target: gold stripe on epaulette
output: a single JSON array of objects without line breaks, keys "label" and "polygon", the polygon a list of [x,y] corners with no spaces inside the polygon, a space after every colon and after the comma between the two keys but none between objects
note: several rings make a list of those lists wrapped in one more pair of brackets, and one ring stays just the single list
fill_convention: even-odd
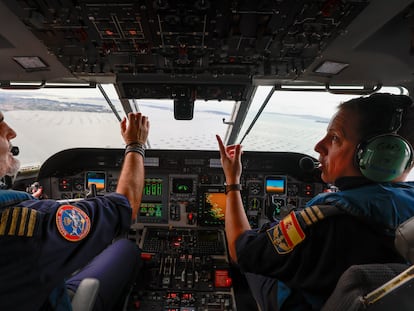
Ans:
[{"label": "gold stripe on epaulette", "polygon": [[37,215],[37,211],[32,209],[30,211],[30,216],[29,220],[27,224],[27,234],[25,234],[29,237],[32,237],[34,232],[36,220]]},{"label": "gold stripe on epaulette", "polygon": [[312,223],[316,223],[318,220],[316,216],[311,208],[305,208],[305,211],[310,218],[312,222]]},{"label": "gold stripe on epaulette", "polygon": [[319,207],[316,205],[312,206],[311,207],[312,211],[315,213],[316,217],[320,220],[324,219],[325,216],[324,215],[321,211]]},{"label": "gold stripe on epaulette", "polygon": [[17,207],[13,209],[11,223],[9,228],[8,235],[15,235],[18,218],[20,214],[21,210],[21,208],[19,207]]},{"label": "gold stripe on epaulette", "polygon": [[303,220],[305,221],[306,225],[310,226],[310,225],[314,224],[312,222],[305,211],[306,210],[302,210],[301,212],[300,210],[300,215],[301,215]]},{"label": "gold stripe on epaulette", "polygon": [[1,214],[0,227],[0,235],[17,236],[21,236],[32,237],[35,231],[37,215],[37,211],[32,209],[19,207],[14,207],[3,210]]},{"label": "gold stripe on epaulette", "polygon": [[28,212],[28,209],[23,207],[21,215],[21,219],[19,229],[17,235],[20,236],[24,236],[26,225],[26,220]]},{"label": "gold stripe on epaulette", "polygon": [[308,207],[301,211],[300,210],[300,215],[307,225],[309,226],[325,218],[325,216],[318,206],[317,205],[313,205],[313,206]]},{"label": "gold stripe on epaulette", "polygon": [[7,209],[3,211],[1,215],[0,226],[0,235],[5,235],[6,228],[8,217],[9,219],[9,209]]},{"label": "gold stripe on epaulette", "polygon": [[304,223],[308,226],[311,226],[327,217],[336,215],[342,213],[339,209],[334,206],[328,205],[314,205],[305,208],[299,212],[299,215]]}]

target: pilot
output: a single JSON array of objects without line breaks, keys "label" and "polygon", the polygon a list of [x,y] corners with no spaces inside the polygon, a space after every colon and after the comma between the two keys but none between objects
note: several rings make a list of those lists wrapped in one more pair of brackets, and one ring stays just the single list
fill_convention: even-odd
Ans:
[{"label": "pilot", "polygon": [[319,194],[311,199],[304,209],[292,212],[281,220],[263,225],[260,229],[252,230],[246,216],[240,191],[240,179],[242,172],[242,147],[238,145],[224,146],[221,138],[217,136],[226,183],[227,201],[225,224],[230,256],[245,274],[260,310],[320,310],[331,293],[343,272],[352,265],[374,263],[404,263],[394,247],[394,232],[398,225],[414,215],[414,183],[404,182],[413,165],[414,121],[414,108],[409,96],[378,93],[372,95],[357,98],[341,103],[328,125],[326,135],[316,144],[315,149],[319,154],[321,177],[323,181],[336,186],[340,190]]},{"label": "pilot", "polygon": [[[28,193],[10,190],[0,190],[0,310],[71,310],[69,296],[71,292],[75,292],[82,278],[97,278],[100,283],[99,291],[94,310],[120,310],[141,266],[140,251],[135,243],[125,237],[130,227],[131,221],[136,217],[142,195],[144,180],[144,146],[148,137],[149,125],[148,118],[140,113],[130,113],[120,123],[121,134],[126,145],[124,160],[115,193],[95,197],[72,203],[63,204],[53,200],[39,200]],[[5,122],[3,114],[0,112],[0,176],[16,175],[20,163],[11,154],[11,140],[16,137],[15,131]]]}]

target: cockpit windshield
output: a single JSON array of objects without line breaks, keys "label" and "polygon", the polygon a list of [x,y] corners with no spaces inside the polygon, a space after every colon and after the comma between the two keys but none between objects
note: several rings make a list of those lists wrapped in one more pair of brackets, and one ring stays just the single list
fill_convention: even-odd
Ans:
[{"label": "cockpit windshield", "polygon": [[[132,111],[140,111],[150,117],[151,127],[148,148],[159,149],[200,150],[217,150],[215,135],[228,139],[236,120],[241,120],[234,142],[241,142],[245,150],[254,151],[287,151],[300,152],[316,157],[317,153],[313,150],[314,146],[325,133],[328,122],[339,103],[359,95],[332,94],[322,90],[275,90],[270,86],[261,86],[256,89],[255,95],[243,118],[238,117],[240,103],[229,101],[196,100],[194,104],[194,112],[192,120],[174,120],[173,100],[136,99],[128,100]],[[20,150],[19,158],[23,167],[38,166],[49,157],[55,153],[65,149],[82,147],[111,148],[123,148],[119,127],[119,119],[126,115],[113,85],[102,85],[103,92],[98,88],[45,88],[37,90],[0,90],[0,108],[4,114],[6,122],[17,131],[18,135],[13,142]],[[402,93],[402,88],[382,88],[380,92]]]}]

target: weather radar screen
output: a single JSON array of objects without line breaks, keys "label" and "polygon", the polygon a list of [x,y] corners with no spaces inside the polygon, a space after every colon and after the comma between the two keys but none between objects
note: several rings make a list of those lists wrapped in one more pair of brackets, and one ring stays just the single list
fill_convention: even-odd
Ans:
[{"label": "weather radar screen", "polygon": [[206,226],[220,226],[224,225],[226,206],[226,196],[223,189],[205,189],[199,191],[199,224]]}]

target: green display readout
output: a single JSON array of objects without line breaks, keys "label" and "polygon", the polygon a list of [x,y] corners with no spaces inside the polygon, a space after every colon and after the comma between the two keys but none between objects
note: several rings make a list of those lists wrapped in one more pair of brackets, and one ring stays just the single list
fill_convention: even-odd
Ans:
[{"label": "green display readout", "polygon": [[146,196],[160,196],[162,195],[163,187],[163,183],[162,179],[156,178],[147,178],[143,181],[145,181],[144,185],[143,194]]},{"label": "green display readout", "polygon": [[141,203],[140,209],[139,213],[141,217],[155,217],[159,218],[163,216],[162,213],[163,210],[162,205],[161,203],[156,203],[148,202],[146,203]]}]

